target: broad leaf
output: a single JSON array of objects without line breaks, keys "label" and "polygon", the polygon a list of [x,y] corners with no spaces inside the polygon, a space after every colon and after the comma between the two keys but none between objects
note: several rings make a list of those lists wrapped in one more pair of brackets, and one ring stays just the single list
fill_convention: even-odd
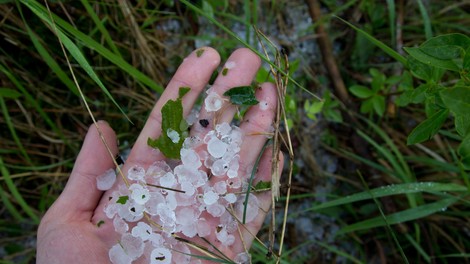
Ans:
[{"label": "broad leaf", "polygon": [[456,130],[461,137],[464,137],[470,134],[470,115],[468,114],[464,115],[455,115],[455,118],[454,116]]},{"label": "broad leaf", "polygon": [[419,61],[427,65],[433,66],[453,71],[457,71],[457,72],[461,69],[456,65],[454,61],[441,59],[434,57],[424,52],[419,48],[412,47],[414,48],[404,48],[407,53],[414,58]]},{"label": "broad leaf", "polygon": [[191,89],[188,87],[180,87],[179,96],[176,100],[168,100],[161,110],[162,118],[162,133],[158,139],[154,139],[148,138],[147,143],[151,147],[159,149],[167,158],[180,159],[180,151],[185,138],[187,135],[187,124],[183,117],[182,97]]},{"label": "broad leaf", "polygon": [[470,135],[468,135],[462,142],[459,147],[458,150],[459,156],[460,154],[462,164],[466,170],[469,170],[470,168]]},{"label": "broad leaf", "polygon": [[465,87],[459,86],[461,87],[456,87],[444,90],[440,94],[442,99],[444,103],[454,114],[459,115],[470,115],[470,87]]},{"label": "broad leaf", "polygon": [[371,97],[374,93],[373,91],[368,88],[364,86],[358,85],[354,85],[350,87],[349,90],[352,94],[359,98],[367,98]]},{"label": "broad leaf", "polygon": [[379,116],[383,116],[383,115],[385,111],[385,98],[382,96],[376,95],[371,99],[372,101],[373,107],[375,111]]},{"label": "broad leaf", "polygon": [[434,136],[447,118],[449,111],[448,109],[441,109],[435,113],[416,127],[413,130],[408,137],[407,142],[408,145],[419,143],[428,140]]},{"label": "broad leaf", "polygon": [[457,34],[450,34],[438,36],[430,39],[421,45],[420,48],[423,52],[429,55],[439,59],[446,60],[454,59],[460,57],[464,52],[470,45],[470,38],[462,34],[455,33]]},{"label": "broad leaf", "polygon": [[224,96],[228,96],[230,99],[231,103],[238,105],[255,105],[259,103],[255,96],[254,89],[250,86],[238,86],[240,87],[235,87],[230,89],[224,93]]}]

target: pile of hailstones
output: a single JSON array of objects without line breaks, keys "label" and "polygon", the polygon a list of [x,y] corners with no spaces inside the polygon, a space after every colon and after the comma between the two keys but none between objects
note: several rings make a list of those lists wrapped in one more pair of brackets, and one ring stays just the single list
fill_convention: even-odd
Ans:
[{"label": "pile of hailstones", "polygon": [[[201,237],[220,242],[220,248],[233,246],[238,229],[238,223],[234,218],[242,219],[246,195],[242,193],[247,190],[246,180],[252,169],[247,169],[244,175],[239,175],[239,153],[242,140],[241,128],[222,122],[202,138],[194,137],[187,137],[180,152],[182,161],[173,168],[164,161],[158,161],[146,169],[138,166],[131,167],[128,172],[129,187],[122,185],[114,192],[104,210],[106,215],[113,220],[114,229],[121,235],[120,241],[110,249],[109,256],[112,263],[130,263],[138,259],[150,263],[200,263],[202,259],[190,256],[196,252],[190,252],[187,245],[175,238],[172,234],[182,234],[187,238]],[[259,206],[256,196],[249,194],[245,223],[253,221],[258,214]],[[98,189],[110,189],[117,175],[111,170],[98,178]],[[237,263],[250,263],[250,255],[243,251],[233,260]],[[160,227],[148,224],[145,214]],[[167,188],[156,188],[155,185]],[[207,172],[201,168],[207,168]]]}]

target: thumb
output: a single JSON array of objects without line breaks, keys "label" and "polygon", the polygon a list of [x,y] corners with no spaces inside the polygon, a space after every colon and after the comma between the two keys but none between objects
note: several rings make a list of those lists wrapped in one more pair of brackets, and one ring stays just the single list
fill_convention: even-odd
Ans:
[{"label": "thumb", "polygon": [[[107,170],[115,167],[113,161],[118,152],[116,134],[106,121],[98,121],[95,125],[91,125],[89,129],[80,152],[76,161],[72,172],[64,190],[57,200],[53,207],[54,211],[63,216],[71,217],[75,220],[86,220],[90,221],[94,211],[104,191],[98,190],[96,184],[96,177],[103,174]],[[100,131],[106,144],[104,144],[100,136]],[[111,155],[106,146],[106,145],[110,148]]]}]

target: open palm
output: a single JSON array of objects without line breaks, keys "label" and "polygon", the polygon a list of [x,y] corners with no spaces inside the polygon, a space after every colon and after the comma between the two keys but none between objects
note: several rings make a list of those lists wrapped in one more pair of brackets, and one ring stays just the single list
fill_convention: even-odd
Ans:
[{"label": "open palm", "polygon": [[[95,178],[114,166],[111,155],[101,140],[99,130],[107,143],[113,155],[117,155],[116,135],[106,122],[101,121],[95,126],[91,126],[64,191],[42,219],[38,232],[37,263],[110,263],[109,252],[110,248],[117,244],[121,237],[115,230],[113,223],[105,214],[105,208],[115,191],[125,183],[120,176],[112,189],[105,192],[97,190]],[[184,116],[188,116],[199,95],[205,88],[213,72],[220,64],[220,57],[214,49],[206,47],[193,52],[184,60],[153,109],[126,162],[122,168],[123,173],[134,166],[148,168],[157,161],[166,161],[165,155],[147,146],[147,138],[158,138],[162,133],[162,108],[168,100],[177,99],[180,86],[192,88],[183,98],[182,104]],[[256,98],[262,103],[249,108],[240,125],[241,132],[244,136],[240,147],[238,177],[247,178],[247,171],[252,169],[264,145],[273,120],[277,101],[277,93],[274,85],[265,82],[256,93]],[[270,191],[256,193],[260,213],[251,221],[234,232],[235,241],[227,246],[214,235],[209,235],[203,240],[198,235],[189,237],[177,232],[176,236],[198,245],[212,245],[221,251],[214,255],[223,255],[233,260],[237,255],[249,248],[254,237],[262,225],[266,213],[269,209],[271,201]],[[220,96],[230,88],[247,85],[251,83],[260,65],[260,58],[247,49],[238,49],[228,59],[225,67],[231,69],[220,74],[210,89]],[[220,109],[216,113],[208,111],[204,103],[198,118],[204,122],[195,122],[190,131],[190,135],[202,138],[210,131],[216,128],[213,124],[230,123],[237,109],[225,99]],[[269,150],[264,152],[257,169],[254,182],[271,180],[271,160],[272,154]],[[134,263],[150,263],[150,251],[146,250]],[[189,254],[182,254],[173,249],[173,263],[180,263],[180,259],[188,259]],[[219,221],[208,215],[204,218],[212,229],[218,229]],[[193,257],[193,261],[205,263],[210,261],[206,259]],[[198,250],[190,248],[191,255],[204,255]],[[210,181],[221,181],[226,179],[218,177],[211,177]],[[202,165],[203,170],[209,170]]]}]

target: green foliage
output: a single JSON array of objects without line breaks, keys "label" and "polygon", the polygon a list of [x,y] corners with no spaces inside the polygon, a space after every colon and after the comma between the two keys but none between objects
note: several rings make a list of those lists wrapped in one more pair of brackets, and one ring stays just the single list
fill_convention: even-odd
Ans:
[{"label": "green foliage", "polygon": [[[182,97],[191,89],[188,87],[180,87],[179,92],[179,97],[175,100],[168,100],[161,110],[162,120],[162,133],[158,139],[154,139],[148,138],[147,144],[152,147],[160,150],[167,158],[180,159],[180,151],[185,138],[187,137],[187,131],[188,125],[183,116],[183,112]],[[170,136],[171,133],[177,133],[175,138]]]},{"label": "green foliage", "polygon": [[229,97],[232,104],[239,105],[255,105],[259,103],[255,96],[254,90],[252,86],[238,86],[240,87],[235,87],[230,89],[226,91],[223,95]]}]

